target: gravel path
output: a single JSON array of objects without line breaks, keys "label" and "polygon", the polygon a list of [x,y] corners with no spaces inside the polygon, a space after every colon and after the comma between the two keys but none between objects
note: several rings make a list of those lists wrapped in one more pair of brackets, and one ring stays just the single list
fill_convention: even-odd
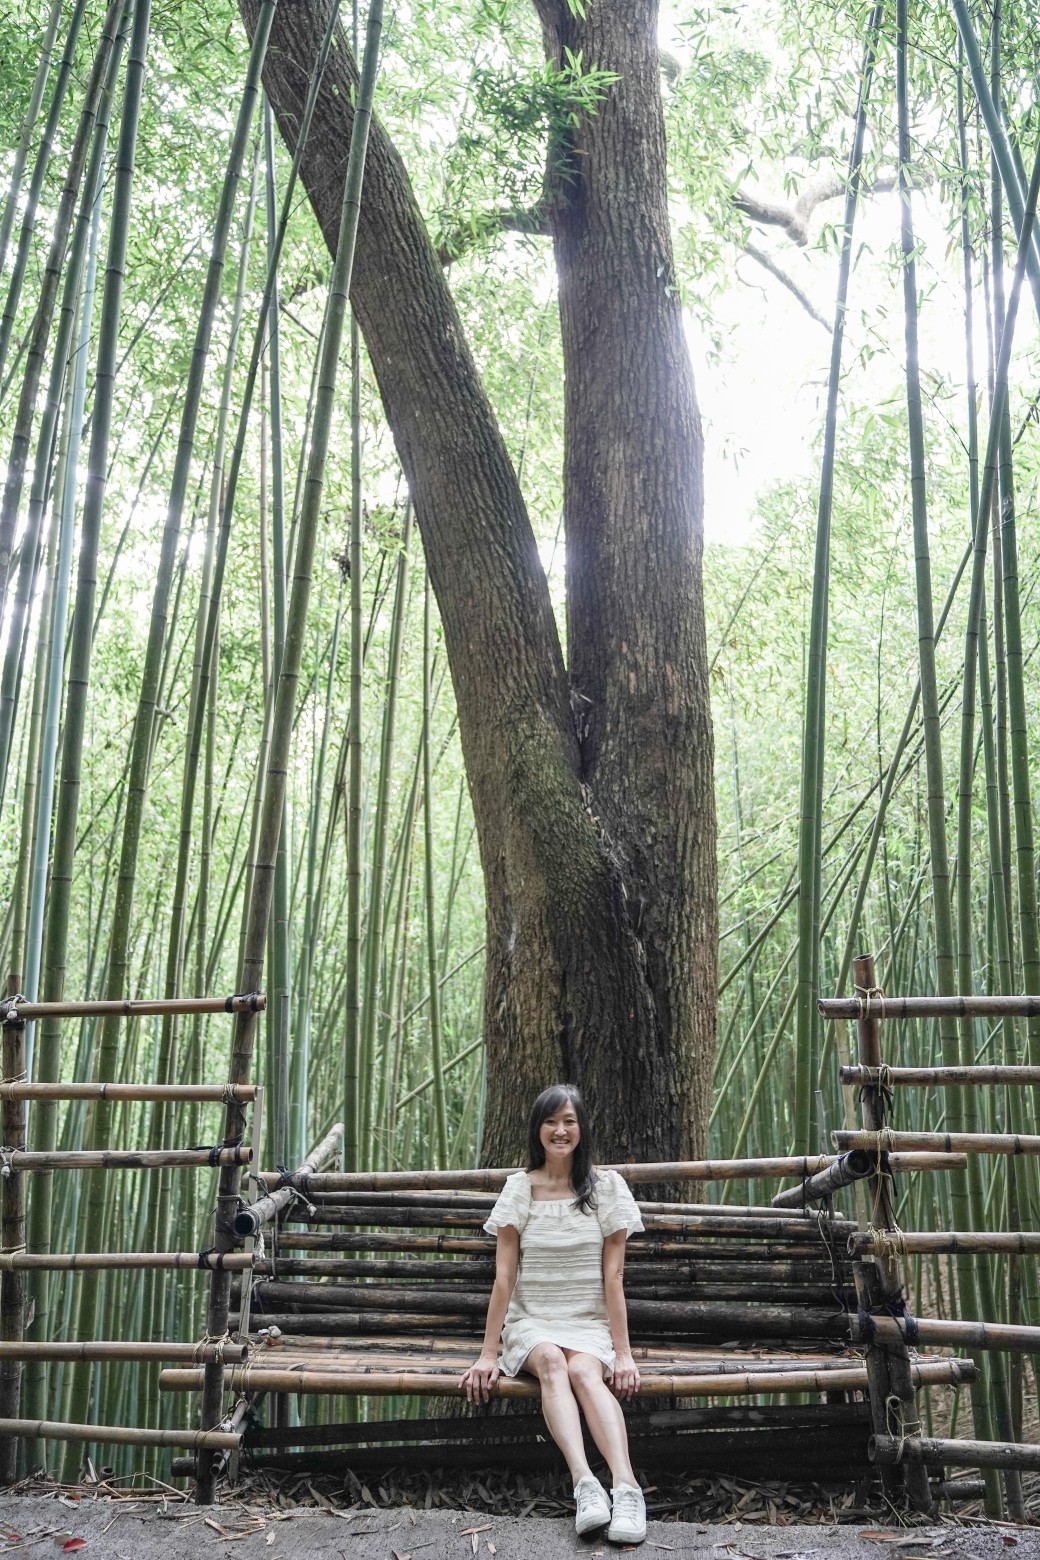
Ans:
[{"label": "gravel path", "polygon": [[[183,1504],[157,1505],[105,1499],[71,1500],[0,1496],[0,1555],[11,1553],[36,1559],[83,1551],[84,1560],[291,1560],[474,1560],[569,1560],[577,1555],[607,1559],[619,1550],[602,1540],[577,1540],[568,1521],[540,1518],[488,1517],[466,1512],[391,1510],[335,1513],[294,1510],[283,1514],[257,1505],[216,1506],[204,1512]],[[940,1557],[944,1560],[997,1560],[997,1556],[1040,1557],[1040,1530],[1001,1524],[892,1529],[816,1525],[772,1527],[748,1524],[650,1523],[645,1560],[673,1556],[678,1560],[885,1560],[889,1557]]]}]

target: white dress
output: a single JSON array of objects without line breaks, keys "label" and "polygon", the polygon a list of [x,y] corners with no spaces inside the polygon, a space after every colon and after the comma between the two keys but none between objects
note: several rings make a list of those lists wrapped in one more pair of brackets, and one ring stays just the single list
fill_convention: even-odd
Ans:
[{"label": "white dress", "polygon": [[615,1170],[598,1173],[594,1208],[589,1214],[576,1210],[573,1197],[548,1201],[534,1200],[527,1171],[519,1171],[508,1178],[483,1228],[494,1236],[505,1226],[514,1226],[520,1233],[520,1267],[502,1330],[499,1364],[504,1375],[517,1376],[531,1350],[542,1342],[594,1355],[603,1362],[605,1375],[612,1374],[615,1357],[605,1300],[602,1269],[603,1239],[623,1229],[630,1235],[644,1228],[636,1203],[625,1181]]}]

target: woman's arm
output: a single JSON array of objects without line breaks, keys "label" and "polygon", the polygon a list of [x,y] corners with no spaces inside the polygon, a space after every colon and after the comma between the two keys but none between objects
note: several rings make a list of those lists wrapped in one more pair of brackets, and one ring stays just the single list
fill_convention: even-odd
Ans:
[{"label": "woman's arm", "polygon": [[605,1238],[603,1249],[603,1274],[605,1299],[612,1339],[616,1355],[612,1386],[616,1395],[630,1400],[640,1385],[640,1376],[631,1351],[628,1328],[627,1309],[623,1286],[624,1261],[627,1231],[623,1229]]},{"label": "woman's arm", "polygon": [[506,1313],[517,1279],[519,1264],[520,1240],[519,1232],[514,1226],[506,1226],[498,1230],[496,1248],[496,1274],[489,1303],[484,1339],[480,1358],[462,1376],[461,1383],[470,1402],[486,1402],[500,1375],[497,1359],[500,1336]]}]

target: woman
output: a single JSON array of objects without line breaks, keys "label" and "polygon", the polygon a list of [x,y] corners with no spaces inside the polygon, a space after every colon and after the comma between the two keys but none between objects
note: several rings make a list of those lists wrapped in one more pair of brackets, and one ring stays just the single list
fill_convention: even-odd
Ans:
[{"label": "woman", "polygon": [[[595,1171],[586,1111],[577,1088],[561,1084],[540,1093],[531,1110],[527,1169],[510,1176],[483,1229],[497,1237],[496,1270],[481,1356],[461,1379],[469,1401],[486,1403],[500,1376],[528,1373],[540,1381],[542,1411],[549,1431],[566,1458],[574,1484],[577,1534],[584,1535],[608,1525],[607,1538],[625,1544],[643,1541],[646,1530],[645,1502],[630,1463],[624,1416],[618,1399],[631,1400],[641,1380],[630,1348],[623,1280],[626,1236],[644,1228],[627,1183],[614,1171]],[[612,1501],[589,1467],[585,1453],[579,1408],[612,1475]]]}]

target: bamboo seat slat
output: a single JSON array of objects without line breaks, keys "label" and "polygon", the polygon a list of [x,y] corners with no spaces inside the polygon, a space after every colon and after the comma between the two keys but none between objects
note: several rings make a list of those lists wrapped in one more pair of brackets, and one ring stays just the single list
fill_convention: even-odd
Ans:
[{"label": "bamboo seat slat", "polygon": [[196,1344],[172,1342],[88,1340],[61,1342],[10,1342],[0,1341],[0,1360],[39,1360],[55,1362],[100,1361],[124,1359],[160,1363],[188,1362],[192,1364],[223,1360],[230,1363],[243,1363],[249,1356],[249,1345],[229,1342]]},{"label": "bamboo seat slat", "polygon": [[[695,1181],[798,1178],[814,1174],[834,1161],[835,1155],[817,1155],[647,1163],[614,1163],[600,1168],[617,1170],[630,1185]],[[518,1166],[469,1170],[434,1170],[333,1172],[313,1175],[308,1182],[309,1191],[389,1191],[478,1190],[497,1193]],[[263,1173],[277,1180],[278,1171]]]},{"label": "bamboo seat slat", "polygon": [[[464,1393],[458,1381],[432,1373],[281,1370],[259,1365],[242,1365],[227,1370],[225,1384],[228,1391],[371,1396],[410,1394],[460,1396]],[[638,1397],[732,1396],[842,1390],[864,1391],[868,1383],[866,1366],[851,1364],[834,1369],[744,1370],[713,1374],[649,1373],[643,1377]],[[975,1367],[970,1360],[917,1361],[911,1367],[916,1385],[956,1385],[974,1380]],[[160,1373],[160,1389],[168,1391],[197,1391],[203,1384],[203,1370],[173,1368]],[[492,1396],[507,1398],[532,1398],[540,1395],[536,1381],[519,1378],[502,1378]]]}]

